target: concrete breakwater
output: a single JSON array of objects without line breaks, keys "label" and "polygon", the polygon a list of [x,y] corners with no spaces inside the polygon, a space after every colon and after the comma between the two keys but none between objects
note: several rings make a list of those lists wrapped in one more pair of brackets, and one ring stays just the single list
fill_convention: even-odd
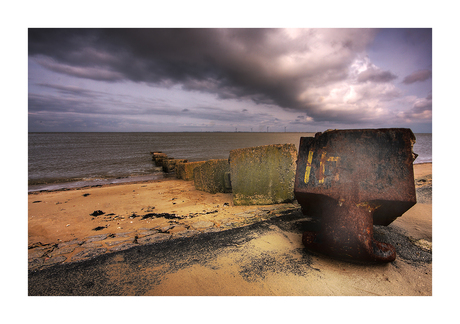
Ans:
[{"label": "concrete breakwater", "polygon": [[268,145],[238,149],[230,151],[228,159],[224,159],[194,162],[189,162],[185,159],[174,159],[161,152],[151,152],[152,159],[157,167],[162,167],[164,172],[175,172],[177,178],[189,181],[194,181],[196,189],[211,193],[233,193],[233,205],[266,205],[290,202],[294,200],[294,182],[296,167],[297,151],[294,144],[274,144]]}]

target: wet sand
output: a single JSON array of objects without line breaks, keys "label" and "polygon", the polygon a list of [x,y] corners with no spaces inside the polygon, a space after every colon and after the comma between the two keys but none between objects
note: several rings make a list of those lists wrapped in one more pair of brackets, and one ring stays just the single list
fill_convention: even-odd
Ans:
[{"label": "wet sand", "polygon": [[388,227],[374,227],[379,240],[393,244],[397,250],[397,258],[393,263],[382,265],[361,265],[338,261],[306,251],[301,242],[301,234],[309,225],[309,219],[302,215],[297,203],[266,206],[233,206],[231,194],[210,194],[195,190],[193,182],[171,179],[156,181],[28,194],[29,295],[160,295],[289,296],[352,296],[356,295],[425,296],[432,295],[432,274],[431,251],[432,233],[431,164],[416,164],[414,168],[418,203]]}]

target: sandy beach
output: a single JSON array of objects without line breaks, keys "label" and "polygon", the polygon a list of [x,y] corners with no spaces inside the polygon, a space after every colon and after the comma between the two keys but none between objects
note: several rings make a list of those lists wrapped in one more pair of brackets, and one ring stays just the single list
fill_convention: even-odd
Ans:
[{"label": "sandy beach", "polygon": [[413,165],[418,203],[388,227],[375,227],[375,236],[396,246],[398,256],[394,262],[382,265],[367,265],[347,263],[307,252],[301,242],[302,233],[308,222],[297,203],[260,206],[233,206],[231,194],[211,194],[196,190],[192,181],[173,179],[45,192],[36,192],[28,194],[29,295],[176,295],[303,296],[359,295],[420,296],[432,296],[432,267],[431,258],[432,240],[431,163]]}]

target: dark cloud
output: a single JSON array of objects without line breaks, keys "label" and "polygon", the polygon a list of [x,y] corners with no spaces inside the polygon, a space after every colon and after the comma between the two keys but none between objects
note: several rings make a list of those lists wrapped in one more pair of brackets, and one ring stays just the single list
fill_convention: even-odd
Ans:
[{"label": "dark cloud", "polygon": [[99,67],[88,67],[72,66],[65,64],[57,62],[52,59],[44,57],[38,57],[37,61],[44,67],[52,71],[59,73],[70,75],[75,77],[88,79],[100,81],[119,81],[124,79],[123,75],[119,72],[113,71]]},{"label": "dark cloud", "polygon": [[42,87],[55,90],[59,93],[65,95],[69,95],[79,97],[90,97],[95,98],[103,93],[95,91],[93,91],[78,87],[74,86],[61,85],[45,83],[38,83],[37,85],[41,87]]},{"label": "dark cloud", "polygon": [[[313,86],[325,86],[347,79],[350,64],[359,52],[363,51],[372,39],[375,31],[364,29],[336,29],[304,30],[293,32],[280,29],[29,29],[29,56],[34,57],[39,64],[50,70],[80,78],[104,81],[130,80],[136,82],[146,82],[166,87],[178,84],[185,90],[213,93],[224,99],[249,99],[257,103],[274,104],[284,108],[308,110],[312,98],[301,94]],[[360,77],[376,82],[383,82],[394,77],[391,73],[384,72]]]},{"label": "dark cloud", "polygon": [[402,82],[406,84],[411,84],[417,82],[422,82],[432,77],[432,71],[430,70],[419,70],[405,77],[403,81]]}]

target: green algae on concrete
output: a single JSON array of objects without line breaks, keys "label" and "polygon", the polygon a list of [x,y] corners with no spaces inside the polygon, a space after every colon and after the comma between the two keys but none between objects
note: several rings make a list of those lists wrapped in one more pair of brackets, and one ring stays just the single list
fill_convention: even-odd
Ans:
[{"label": "green algae on concrete", "polygon": [[230,174],[230,168],[229,163],[227,159],[213,159],[206,162],[199,166],[194,169],[194,183],[196,189],[214,194],[215,193],[228,193],[232,191],[231,189],[230,182],[228,178]]},{"label": "green algae on concrete", "polygon": [[178,179],[182,179],[188,181],[190,181],[194,179],[194,169],[197,167],[202,165],[206,161],[198,161],[196,162],[181,162],[176,164],[176,176]]},{"label": "green algae on concrete", "polygon": [[294,144],[276,144],[270,145],[239,149],[230,151],[229,161],[230,165],[231,179],[234,205],[265,205],[289,202],[294,200],[294,187],[296,167],[297,151]]}]

